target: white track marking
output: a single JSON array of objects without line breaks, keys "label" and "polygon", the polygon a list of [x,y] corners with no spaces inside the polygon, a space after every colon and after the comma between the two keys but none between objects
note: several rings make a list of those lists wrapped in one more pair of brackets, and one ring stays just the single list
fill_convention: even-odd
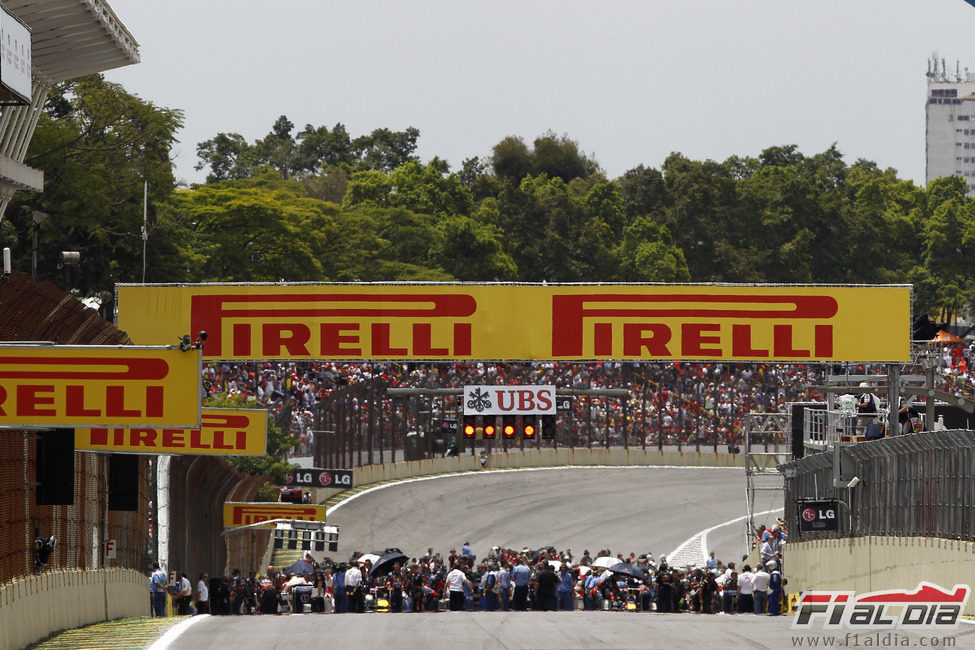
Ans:
[{"label": "white track marking", "polygon": [[[671,566],[681,566],[691,564],[704,565],[709,557],[707,546],[707,534],[716,529],[741,522],[748,518],[748,514],[716,525],[699,532],[679,545],[671,554],[666,555],[668,562]],[[755,517],[783,511],[783,508],[775,508],[767,511],[754,513]],[[697,554],[699,558],[689,557],[687,561],[678,561],[685,553],[692,556]]]}]

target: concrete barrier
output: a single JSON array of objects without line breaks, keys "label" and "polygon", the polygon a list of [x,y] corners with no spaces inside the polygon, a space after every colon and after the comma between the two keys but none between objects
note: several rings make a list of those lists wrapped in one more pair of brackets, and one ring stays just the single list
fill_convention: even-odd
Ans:
[{"label": "concrete barrier", "polygon": [[[941,538],[869,536],[854,538],[815,540],[807,542],[788,542],[783,548],[783,561],[789,583],[787,589],[789,593],[813,590],[852,590],[859,594],[889,589],[914,590],[922,579],[949,590],[956,584],[967,584],[975,588],[975,543]],[[970,616],[975,615],[975,598],[969,598],[964,614]]]},{"label": "concrete barrier", "polygon": [[[486,467],[539,467],[569,465],[697,466],[744,467],[744,454],[686,451],[613,447],[609,448],[570,448],[497,451],[488,455]],[[472,455],[468,453],[457,457],[439,458],[369,465],[354,468],[354,481],[356,485],[448,472],[481,470],[480,454]],[[326,493],[316,493],[316,497],[333,495],[337,490]]]},{"label": "concrete barrier", "polygon": [[51,570],[40,575],[21,578],[0,586],[0,648],[21,648],[41,640],[59,631],[119,618],[149,615],[148,576],[132,569],[102,569],[98,570]]}]

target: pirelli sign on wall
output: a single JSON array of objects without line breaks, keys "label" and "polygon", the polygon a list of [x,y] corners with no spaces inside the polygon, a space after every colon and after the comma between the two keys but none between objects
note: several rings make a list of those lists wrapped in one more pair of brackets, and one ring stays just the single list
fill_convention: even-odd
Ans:
[{"label": "pirelli sign on wall", "polygon": [[142,345],[170,340],[173,331],[208,332],[205,359],[360,359],[643,360],[838,361],[907,362],[910,356],[911,286],[637,285],[314,284],[256,285],[118,285],[118,325]]},{"label": "pirelli sign on wall", "polygon": [[173,347],[34,345],[0,345],[0,427],[32,426],[45,427],[200,427],[200,402],[199,395],[201,356],[198,350],[183,351]]},{"label": "pirelli sign on wall", "polygon": [[[288,519],[321,522],[325,522],[326,507],[322,505],[310,504],[294,504],[274,502],[225,502],[223,511],[224,519],[224,527],[229,528],[245,526],[278,519]],[[273,528],[273,523],[267,526]]]},{"label": "pirelli sign on wall", "polygon": [[267,412],[262,409],[217,409],[203,407],[201,414],[201,427],[188,429],[172,428],[88,428],[75,430],[75,449],[96,452],[150,454],[171,454],[261,456],[266,455],[267,439]]}]

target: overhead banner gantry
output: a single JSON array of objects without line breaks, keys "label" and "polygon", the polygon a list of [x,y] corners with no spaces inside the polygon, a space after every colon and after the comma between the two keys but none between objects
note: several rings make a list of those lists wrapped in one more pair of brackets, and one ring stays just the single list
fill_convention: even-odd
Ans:
[{"label": "overhead banner gantry", "polygon": [[671,360],[797,362],[906,362],[910,358],[911,286],[574,284],[570,285],[453,284],[384,284],[270,284],[118,285],[118,326],[142,344],[167,342],[173,331],[207,332],[205,359],[266,360],[278,359],[405,360],[493,359],[504,360]]}]

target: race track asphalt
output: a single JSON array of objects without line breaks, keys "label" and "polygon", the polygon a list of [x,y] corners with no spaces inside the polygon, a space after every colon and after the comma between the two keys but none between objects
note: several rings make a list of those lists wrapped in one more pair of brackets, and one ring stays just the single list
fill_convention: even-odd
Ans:
[{"label": "race track asphalt", "polygon": [[[443,554],[467,541],[480,558],[493,546],[517,548],[553,545],[560,550],[570,548],[577,558],[587,548],[594,556],[599,549],[608,549],[613,553],[652,553],[658,559],[700,531],[733,520],[740,520],[710,532],[707,545],[724,561],[739,561],[745,551],[746,480],[742,468],[588,467],[469,473],[401,483],[356,496],[328,513],[328,523],[340,526],[340,550],[334,558],[346,560],[353,551],[367,552],[396,546],[412,557],[419,557],[430,547]],[[782,506],[782,494],[766,492],[758,495],[757,512]],[[761,516],[758,523],[771,523],[778,513]]]}]

